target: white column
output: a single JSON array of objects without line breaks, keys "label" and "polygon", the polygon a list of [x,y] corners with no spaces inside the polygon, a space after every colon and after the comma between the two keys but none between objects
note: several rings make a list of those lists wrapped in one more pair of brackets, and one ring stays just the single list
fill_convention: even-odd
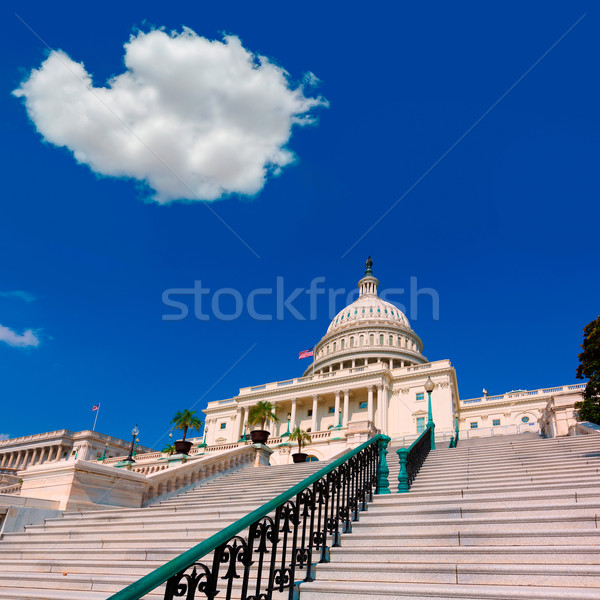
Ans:
[{"label": "white column", "polygon": [[[271,422],[271,435],[274,437],[280,435],[277,431],[278,423],[277,423],[274,418]],[[272,413],[275,417],[276,416],[277,410],[278,408],[276,404],[273,404]],[[266,427],[269,427],[269,424],[265,424]]]},{"label": "white column", "polygon": [[4,453],[2,456],[2,459],[0,464],[0,468],[4,468],[6,464],[7,456],[8,458],[8,453]]},{"label": "white column", "polygon": [[[242,407],[241,410],[241,416],[240,429],[238,439],[241,439],[241,437],[244,431],[244,426],[246,423],[247,415],[247,411],[246,407]],[[248,433],[247,430],[246,433]]]},{"label": "white column", "polygon": [[11,468],[15,468],[19,457],[19,453],[18,451],[16,452],[12,452],[11,454],[11,458],[8,465]]},{"label": "white column", "polygon": [[368,386],[368,391],[367,410],[368,414],[367,416],[369,421],[373,421],[374,412],[373,401],[373,386]]},{"label": "white column", "polygon": [[383,426],[384,419],[384,415],[383,417],[384,409],[383,386],[379,385],[377,388],[377,427],[383,431],[384,424]]},{"label": "white column", "polygon": [[342,425],[343,427],[347,427],[349,419],[349,390],[347,389],[345,390],[344,391],[344,395],[343,414]]},{"label": "white column", "polygon": [[340,418],[339,414],[340,408],[340,391],[336,391],[335,394],[335,419],[334,426],[337,426]]},{"label": "white column", "polygon": [[233,434],[231,442],[237,442],[240,437],[240,428],[241,414],[241,410],[238,408],[236,411],[235,419],[234,423]]},{"label": "white column", "polygon": [[291,409],[290,427],[290,431],[294,430],[296,426],[296,418],[297,402],[297,398],[293,398],[292,400]]},{"label": "white column", "polygon": [[389,388],[386,386],[384,386],[382,396],[382,429],[384,434],[388,436],[388,419],[390,392]]},{"label": "white column", "polygon": [[313,401],[312,406],[312,414],[311,431],[314,432],[318,431],[317,426],[317,422],[318,400],[318,394],[316,394],[312,396]]}]

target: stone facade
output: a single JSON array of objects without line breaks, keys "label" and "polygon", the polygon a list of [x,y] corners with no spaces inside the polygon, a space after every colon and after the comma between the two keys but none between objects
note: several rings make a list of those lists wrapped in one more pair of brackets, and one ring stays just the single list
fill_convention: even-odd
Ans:
[{"label": "stone facade", "polygon": [[[37,465],[75,458],[82,460],[94,460],[103,455],[106,448],[106,456],[128,455],[130,442],[89,430],[77,432],[64,430],[49,432],[14,438],[0,441],[0,473],[9,474]],[[138,452],[149,452],[149,448],[138,446]]]},{"label": "stone facade", "polygon": [[335,317],[321,341],[315,346],[313,362],[301,377],[241,388],[237,396],[210,402],[205,410],[206,420],[203,442],[214,448],[235,445],[250,431],[247,422],[249,408],[261,400],[272,403],[279,422],[267,425],[272,434],[268,445],[276,450],[270,460],[275,464],[290,462],[294,449],[287,441],[286,432],[298,426],[311,433],[312,441],[305,451],[315,459],[325,460],[379,431],[407,445],[416,439],[427,423],[428,401],[425,384],[429,377],[435,386],[431,398],[436,437],[439,443],[448,443],[458,430],[460,439],[530,431],[550,436],[567,435],[575,420],[573,405],[581,399],[585,384],[572,385],[528,391],[520,390],[497,396],[487,396],[460,401],[456,373],[449,360],[429,361],[423,354],[423,343],[411,327],[406,316],[393,305],[380,299],[377,294],[378,281],[369,269],[359,283],[359,298]]}]

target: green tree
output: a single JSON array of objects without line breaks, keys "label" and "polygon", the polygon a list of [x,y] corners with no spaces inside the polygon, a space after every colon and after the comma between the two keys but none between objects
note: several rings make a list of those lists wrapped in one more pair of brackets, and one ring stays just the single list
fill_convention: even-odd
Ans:
[{"label": "green tree", "polygon": [[596,319],[590,322],[583,330],[584,338],[582,346],[583,352],[578,355],[580,363],[577,369],[577,378],[582,379],[587,378],[588,380],[584,393],[584,400],[575,404],[578,414],[578,419],[582,421],[589,421],[600,425],[600,314]]},{"label": "green tree", "polygon": [[311,437],[309,433],[297,426],[290,434],[289,439],[291,441],[295,441],[298,443],[299,451],[301,454],[303,446],[311,443]]},{"label": "green tree", "polygon": [[169,455],[171,455],[175,453],[175,446],[171,444],[167,444],[162,450],[161,452],[166,453]]},{"label": "green tree", "polygon": [[248,425],[256,425],[260,424],[261,430],[264,430],[266,423],[270,421],[279,422],[279,418],[272,412],[274,407],[269,401],[260,401],[249,409],[248,418]]},{"label": "green tree", "polygon": [[175,415],[171,423],[174,427],[175,430],[183,430],[183,437],[182,441],[185,441],[188,430],[194,430],[199,431],[202,425],[202,421],[197,417],[195,416],[197,411],[191,411],[187,409],[182,411],[178,411]]}]

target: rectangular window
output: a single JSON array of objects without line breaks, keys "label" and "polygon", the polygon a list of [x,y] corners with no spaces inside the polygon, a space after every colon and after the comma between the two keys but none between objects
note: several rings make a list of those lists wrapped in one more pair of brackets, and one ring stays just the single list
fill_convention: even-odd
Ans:
[{"label": "rectangular window", "polygon": [[335,407],[333,406],[329,406],[328,409],[329,414],[334,414],[335,412]]},{"label": "rectangular window", "polygon": [[226,429],[226,423],[221,423],[220,425],[220,429]]},{"label": "rectangular window", "polygon": [[417,434],[420,434],[424,432],[425,428],[425,417],[419,417],[416,419],[417,427]]},{"label": "rectangular window", "polygon": [[478,423],[476,422],[470,422],[470,428],[473,429],[477,429],[478,427]]},{"label": "rectangular window", "polygon": [[496,426],[500,426],[500,419],[494,419],[492,424],[493,424],[494,428]]},{"label": "rectangular window", "polygon": [[367,409],[367,401],[361,401],[359,404],[359,409]]},{"label": "rectangular window", "polygon": [[424,399],[424,392],[418,392],[420,393],[416,393],[416,401],[423,401]]},{"label": "rectangular window", "polygon": [[313,411],[314,410],[310,409],[308,411],[308,416],[311,417],[312,417]]}]

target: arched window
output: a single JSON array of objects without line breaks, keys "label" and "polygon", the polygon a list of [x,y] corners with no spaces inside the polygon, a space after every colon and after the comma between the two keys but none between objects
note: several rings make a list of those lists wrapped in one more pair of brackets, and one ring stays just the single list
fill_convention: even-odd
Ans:
[{"label": "arched window", "polygon": [[370,334],[369,339],[369,345],[374,345],[374,335],[372,334]]},{"label": "arched window", "polygon": [[384,344],[384,335],[382,334],[380,334],[379,340],[379,344],[382,345]]},{"label": "arched window", "polygon": [[364,336],[362,335],[360,335],[359,340],[359,346],[363,346],[364,344]]},{"label": "arched window", "polygon": [[342,339],[341,342],[341,350],[345,349],[345,339]]},{"label": "arched window", "polygon": [[354,337],[350,337],[350,347],[353,348],[354,346]]},{"label": "arched window", "polygon": [[393,346],[393,336],[391,335],[389,335],[389,346]]},{"label": "arched window", "polygon": [[397,346],[400,347],[401,347],[401,338],[402,337],[398,336],[397,341]]},{"label": "arched window", "polygon": [[335,352],[337,348],[337,342],[334,342],[333,345],[333,352]]}]

